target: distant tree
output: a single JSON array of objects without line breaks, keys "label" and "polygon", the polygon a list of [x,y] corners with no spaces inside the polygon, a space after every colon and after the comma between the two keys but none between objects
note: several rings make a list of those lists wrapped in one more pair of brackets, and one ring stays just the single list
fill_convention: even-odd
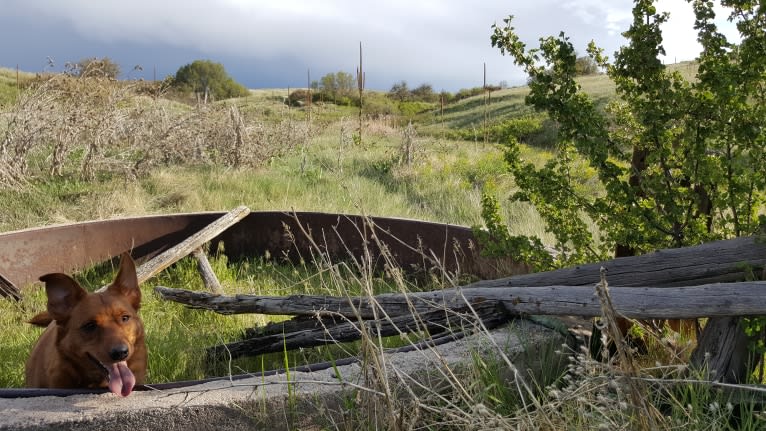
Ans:
[{"label": "distant tree", "polygon": [[437,101],[438,97],[430,84],[424,83],[419,86],[411,91],[412,96],[415,100],[420,101],[427,102],[431,103]]},{"label": "distant tree", "polygon": [[439,95],[439,99],[445,104],[450,103],[455,100],[455,95],[446,90],[442,90]]},{"label": "distant tree", "polygon": [[196,94],[205,101],[211,98],[214,100],[221,100],[229,98],[246,96],[248,92],[246,88],[232,79],[225,70],[222,64],[213,62],[209,60],[196,60],[194,62],[181,67],[176,73],[174,80],[174,85],[179,91]]},{"label": "distant tree", "polygon": [[108,57],[98,58],[93,57],[80,60],[75,66],[74,71],[74,75],[81,77],[102,77],[116,79],[121,72],[120,66],[109,58]]},{"label": "distant tree", "polygon": [[335,103],[337,99],[338,93],[338,85],[335,73],[328,73],[320,79],[322,91],[326,97],[330,99]]},{"label": "distant tree", "polygon": [[340,96],[345,97],[351,97],[356,89],[357,87],[355,78],[352,74],[340,71],[336,73],[336,81],[338,88],[338,92]]},{"label": "distant tree", "polygon": [[288,96],[286,103],[291,106],[295,106],[299,107],[305,105],[308,99],[309,94],[307,90],[303,89],[298,89],[291,92]]},{"label": "distant tree", "polygon": [[389,97],[393,99],[397,100],[401,102],[409,99],[411,95],[406,81],[402,80],[400,82],[393,84],[389,92]]},{"label": "distant tree", "polygon": [[587,75],[593,75],[599,73],[599,66],[593,58],[589,56],[578,57],[575,61],[575,74],[580,76]]},{"label": "distant tree", "polygon": [[333,103],[337,103],[339,99],[343,98],[347,99],[353,96],[353,92],[356,87],[356,79],[349,73],[340,71],[335,73],[329,73],[320,78],[320,82],[321,90],[325,97],[331,99]]}]

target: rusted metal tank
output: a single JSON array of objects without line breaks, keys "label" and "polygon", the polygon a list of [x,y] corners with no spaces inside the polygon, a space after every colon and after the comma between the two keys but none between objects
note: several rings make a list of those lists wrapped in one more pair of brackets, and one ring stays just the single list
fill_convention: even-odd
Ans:
[{"label": "rusted metal tank", "polygon": [[[211,241],[211,250],[220,251],[232,260],[269,254],[275,259],[306,260],[321,253],[332,259],[346,259],[366,256],[369,262],[380,269],[385,262],[384,256],[408,272],[425,272],[434,270],[475,275],[480,278],[494,278],[504,275],[527,272],[526,268],[513,262],[481,258],[470,227],[406,219],[325,213],[264,211],[251,213]],[[120,218],[52,226],[9,232],[0,234],[0,290],[14,296],[25,286],[35,281],[42,275],[53,272],[70,272],[89,267],[129,251],[136,260],[148,259],[177,244],[225,214],[221,212],[205,212]]]}]

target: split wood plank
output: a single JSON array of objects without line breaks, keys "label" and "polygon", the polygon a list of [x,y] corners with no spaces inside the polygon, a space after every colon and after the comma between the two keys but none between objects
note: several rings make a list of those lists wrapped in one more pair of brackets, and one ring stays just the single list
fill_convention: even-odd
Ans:
[{"label": "split wood plank", "polygon": [[695,246],[660,250],[643,255],[617,258],[597,263],[579,265],[574,267],[550,271],[519,275],[493,280],[479,281],[467,287],[542,286],[565,285],[594,285],[600,281],[600,267],[607,268],[607,280],[610,286],[651,286],[655,287],[688,286],[716,283],[751,280],[761,275],[766,267],[766,238],[762,236],[749,236],[725,240],[710,242]]},{"label": "split wood plank", "polygon": [[[241,220],[250,213],[250,209],[245,206],[240,206],[217,219],[185,240],[167,250],[141,265],[136,269],[139,284],[144,282],[157,274],[211,240],[227,229]],[[98,289],[98,291],[104,291],[107,285]]]},{"label": "split wood plank", "polygon": [[15,300],[20,300],[21,298],[20,292],[18,288],[11,282],[0,273],[0,296],[4,296],[9,297]]},{"label": "split wood plank", "polygon": [[358,321],[348,320],[337,323],[329,322],[325,325],[318,321],[314,327],[303,327],[299,330],[287,333],[277,333],[208,348],[207,352],[209,359],[220,360],[278,352],[300,348],[307,348],[322,345],[360,340],[366,331],[372,337],[384,337],[424,331],[431,333],[441,333],[447,331],[458,332],[467,328],[475,329],[479,320],[488,329],[494,328],[510,320],[511,316],[489,303],[484,303],[471,309],[465,307],[447,312],[443,310],[433,310],[418,314],[401,315],[387,319]]},{"label": "split wood plank", "polygon": [[[162,298],[185,304],[192,308],[203,308],[223,314],[255,313],[277,315],[300,315],[333,314],[353,318],[371,319],[376,308],[391,316],[404,315],[413,311],[426,312],[436,309],[453,309],[489,301],[500,304],[512,315],[562,315],[586,317],[601,316],[601,308],[593,286],[547,286],[487,288],[472,287],[403,294],[383,294],[372,297],[335,297],[311,295],[273,296],[244,295],[222,296],[158,286],[154,289]],[[682,287],[634,287],[610,286],[610,292],[615,309],[623,317],[638,319],[691,319],[696,318],[753,315],[766,315],[766,282],[741,282]]]}]

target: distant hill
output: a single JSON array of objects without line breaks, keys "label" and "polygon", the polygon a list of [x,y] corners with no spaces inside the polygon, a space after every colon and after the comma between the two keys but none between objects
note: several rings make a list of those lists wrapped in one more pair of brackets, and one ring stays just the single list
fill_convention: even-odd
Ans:
[{"label": "distant hill", "polygon": [[23,85],[34,77],[36,74],[20,71],[18,73],[18,84],[17,81],[17,71],[14,69],[4,68],[0,67],[0,107],[14,101],[18,92],[18,85]]},{"label": "distant hill", "polygon": [[[511,118],[516,118],[535,114],[534,110],[525,104],[525,99],[530,89],[526,86],[520,86],[491,92],[490,102],[485,107],[485,96],[481,95],[470,97],[448,105],[442,111],[438,108],[434,111],[420,115],[418,119],[421,124],[421,132],[431,134],[441,134],[451,130],[470,129],[475,128],[480,136],[486,113],[487,123],[491,124]],[[615,96],[615,84],[604,74],[579,77],[577,80],[584,90],[599,104],[603,106]],[[697,67],[696,62],[684,62],[668,65],[668,70],[680,72],[686,79],[692,79],[696,75]]]}]

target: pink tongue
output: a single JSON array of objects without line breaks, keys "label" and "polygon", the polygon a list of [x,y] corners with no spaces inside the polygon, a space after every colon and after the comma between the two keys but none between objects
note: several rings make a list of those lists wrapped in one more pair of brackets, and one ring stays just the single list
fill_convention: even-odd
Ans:
[{"label": "pink tongue", "polygon": [[124,396],[128,396],[132,391],[135,384],[135,377],[128,367],[126,361],[115,363],[108,366],[107,367],[109,374],[109,381],[108,386],[111,392]]}]

